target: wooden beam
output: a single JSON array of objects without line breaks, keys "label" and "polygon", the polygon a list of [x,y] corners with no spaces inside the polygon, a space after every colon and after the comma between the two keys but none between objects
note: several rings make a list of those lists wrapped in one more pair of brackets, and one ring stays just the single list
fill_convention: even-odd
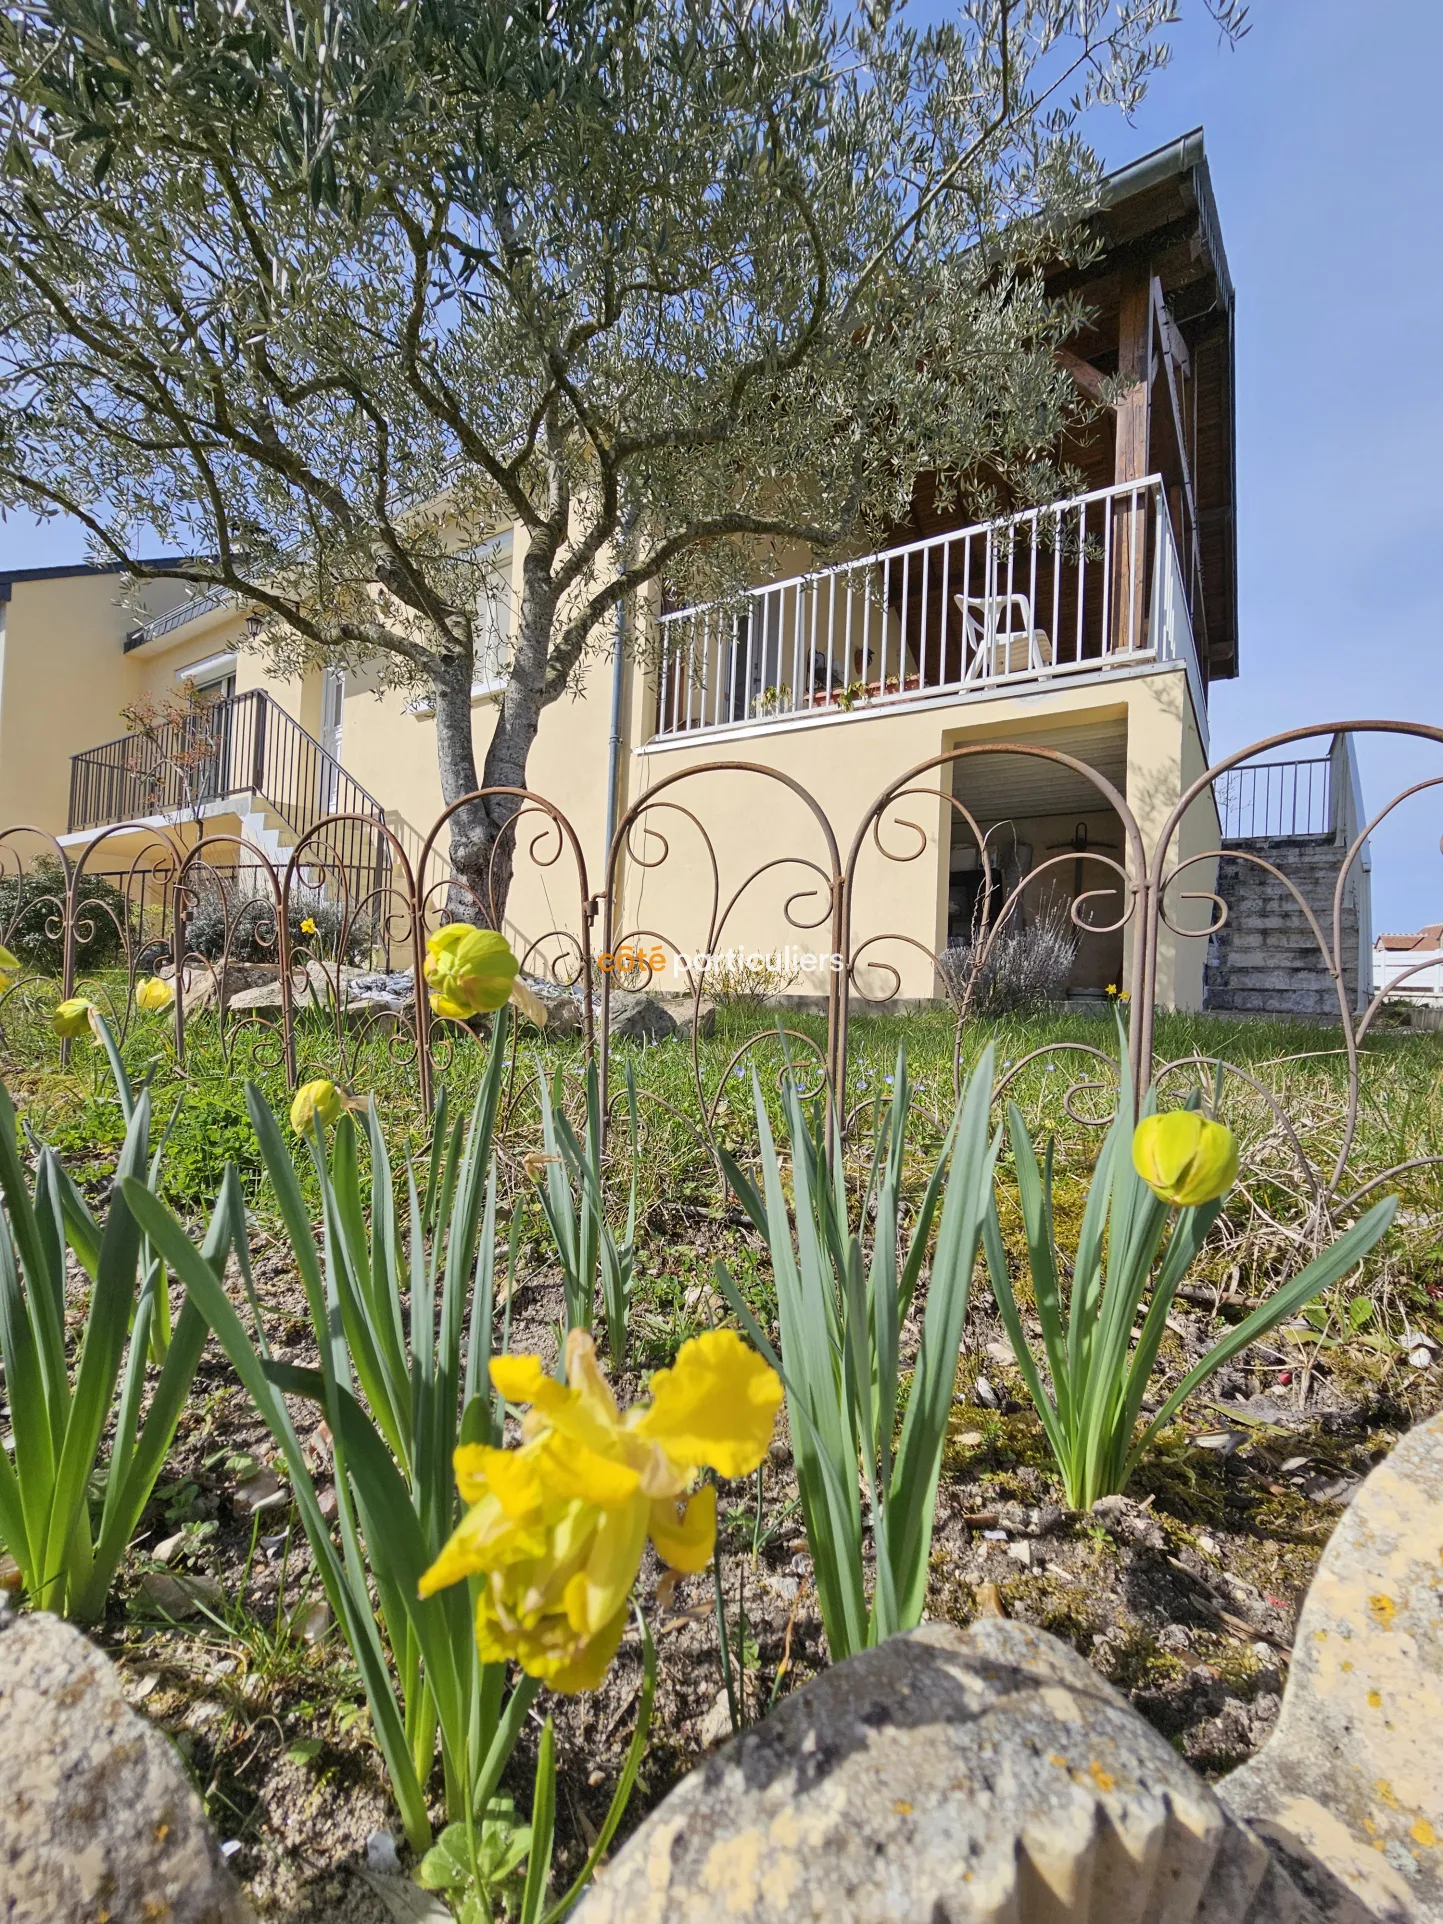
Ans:
[{"label": "wooden beam", "polygon": [[1119,304],[1118,375],[1130,384],[1119,400],[1116,410],[1117,429],[1114,479],[1119,484],[1144,478],[1148,471],[1149,402],[1152,370],[1152,277],[1144,268],[1124,276]]},{"label": "wooden beam", "polygon": [[[1127,384],[1115,407],[1114,482],[1119,485],[1143,480],[1149,472],[1150,404],[1154,323],[1151,274],[1145,263],[1125,269],[1119,303],[1118,374]],[[1115,498],[1113,512],[1113,560],[1111,646],[1115,654],[1148,647],[1150,639],[1145,633],[1148,500],[1140,494],[1132,503],[1125,497]]]},{"label": "wooden beam", "polygon": [[1091,363],[1065,348],[1058,348],[1053,355],[1058,366],[1072,377],[1077,386],[1094,402],[1101,404],[1105,376]]}]

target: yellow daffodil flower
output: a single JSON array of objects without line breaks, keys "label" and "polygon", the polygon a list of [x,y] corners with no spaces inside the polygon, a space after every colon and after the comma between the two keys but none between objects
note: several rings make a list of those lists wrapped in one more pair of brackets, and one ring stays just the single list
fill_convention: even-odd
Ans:
[{"label": "yellow daffodil flower", "polygon": [[174,984],[159,977],[145,977],[136,981],[135,1000],[138,1007],[147,1012],[165,1011],[175,1000]]},{"label": "yellow daffodil flower", "polygon": [[0,988],[7,987],[10,979],[21,972],[22,965],[17,957],[4,945],[0,943]]},{"label": "yellow daffodil flower", "polygon": [[683,1344],[674,1366],[652,1376],[652,1402],[621,1413],[597,1361],[591,1335],[573,1329],[566,1343],[567,1386],[550,1378],[536,1355],[498,1356],[489,1365],[493,1385],[508,1402],[530,1404],[516,1450],[463,1444],[452,1459],[467,1513],[419,1585],[423,1597],[474,1573],[482,1577],[476,1612],[477,1647],[485,1663],[515,1659],[528,1674],[567,1694],[598,1687],[618,1647],[647,1536],[671,1571],[691,1575],[705,1568],[713,1553],[716,1523],[715,1486],[708,1484],[689,1495],[701,1466],[733,1478],[751,1473],[767,1451],[783,1392],[778,1375],[731,1330],[714,1331]]},{"label": "yellow daffodil flower", "polygon": [[519,964],[502,934],[457,921],[437,931],[428,938],[424,975],[429,986],[432,1011],[441,1016],[462,1020],[496,1009],[508,1002]]},{"label": "yellow daffodil flower", "polygon": [[96,1006],[85,997],[74,997],[61,1002],[52,1013],[51,1026],[57,1036],[68,1039],[78,1038],[95,1028],[92,1017]]},{"label": "yellow daffodil flower", "polygon": [[321,1078],[306,1083],[298,1089],[291,1105],[290,1116],[291,1125],[298,1135],[310,1134],[314,1118],[318,1116],[323,1125],[334,1124],[351,1105],[351,1099],[331,1081]]},{"label": "yellow daffodil flower", "polygon": [[424,975],[429,986],[431,1011],[439,1016],[462,1020],[497,1009],[510,1000],[537,1027],[545,1027],[548,1013],[546,1005],[518,976],[519,963],[502,934],[459,922],[445,925],[428,939]]},{"label": "yellow daffodil flower", "polygon": [[313,917],[307,916],[299,924],[300,931],[304,934],[314,936],[317,932],[317,925]]},{"label": "yellow daffodil flower", "polygon": [[1238,1168],[1238,1149],[1235,1137],[1225,1125],[1208,1119],[1195,1110],[1178,1110],[1145,1118],[1134,1131],[1133,1160],[1137,1172],[1160,1199],[1177,1207],[1196,1206],[1224,1195],[1235,1181]]}]

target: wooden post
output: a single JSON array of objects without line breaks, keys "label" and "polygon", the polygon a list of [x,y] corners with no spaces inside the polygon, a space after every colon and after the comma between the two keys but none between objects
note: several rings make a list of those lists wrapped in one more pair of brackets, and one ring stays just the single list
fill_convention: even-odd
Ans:
[{"label": "wooden post", "polygon": [[[1115,415],[1115,484],[1142,480],[1148,474],[1152,348],[1152,299],[1150,270],[1145,263],[1124,270],[1119,305],[1118,373],[1132,383],[1117,404]],[[1114,654],[1145,645],[1147,503],[1140,495],[1134,508],[1124,496],[1114,503],[1111,649]]]}]

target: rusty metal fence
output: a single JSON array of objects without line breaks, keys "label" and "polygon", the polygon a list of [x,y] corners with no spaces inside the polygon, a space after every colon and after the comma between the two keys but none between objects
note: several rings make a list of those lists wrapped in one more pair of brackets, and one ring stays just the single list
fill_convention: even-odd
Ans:
[{"label": "rusty metal fence", "polygon": [[[615,1091],[613,1018],[619,997],[652,986],[655,950],[716,957],[752,912],[767,877],[777,946],[803,941],[831,960],[812,1003],[825,1017],[824,1043],[791,1026],[844,1128],[858,1113],[848,1096],[849,1037],[860,1012],[893,1005],[908,973],[955,1014],[954,1076],[960,1078],[982,1023],[978,991],[990,958],[1052,876],[1077,935],[1121,938],[1130,1006],[1127,1065],[1136,1094],[1179,1074],[1234,1074],[1274,1102],[1248,1073],[1198,1050],[1175,1062],[1158,1055],[1156,1017],[1183,955],[1200,956],[1230,918],[1216,879],[1222,858],[1264,872],[1306,923],[1346,1060],[1347,1100],[1326,1162],[1298,1154],[1315,1201],[1341,1207],[1357,1122],[1360,1050],[1385,1000],[1357,987],[1344,913],[1372,832],[1408,797],[1443,783],[1443,775],[1412,786],[1348,830],[1329,903],[1321,903],[1264,851],[1220,839],[1220,817],[1243,769],[1324,735],[1387,733],[1443,744],[1443,731],[1411,723],[1353,722],[1278,734],[1224,759],[1197,776],[1147,838],[1127,797],[1083,759],[1028,742],[962,746],[903,771],[864,810],[847,837],[800,782],[762,762],[710,761],[659,779],[621,818],[599,874],[589,871],[577,829],[544,795],[511,789],[506,868],[543,877],[552,924],[525,932],[496,914],[487,877],[458,875],[447,857],[449,809],[414,856],[384,821],[343,812],[309,825],[281,864],[235,836],[116,824],[74,855],[38,829],[0,831],[0,941],[22,964],[0,980],[0,1058],[14,1014],[103,980],[108,1012],[122,1037],[136,1020],[136,982],[158,972],[181,986],[167,1015],[180,1065],[197,1024],[214,1024],[226,1049],[248,1033],[293,1083],[301,1065],[298,1030],[321,1025],[343,1071],[379,1033],[428,1106],[447,1074],[461,1030],[432,1012],[421,980],[428,936],[452,918],[505,924],[527,974],[572,1008],[568,1018],[582,1050],[600,1063],[604,1100]],[[1084,782],[1118,824],[1116,845],[1065,846],[1012,879],[991,857],[994,831],[959,798],[959,771],[969,762],[1005,754]],[[933,899],[938,849],[974,851],[977,884],[964,969],[939,936],[876,926],[877,872],[916,866],[916,888]],[[698,1132],[710,1140],[721,1088],[750,1050],[788,1025],[784,1001],[718,1066],[703,1063],[697,1016],[712,987],[705,963],[683,970],[679,999],[689,1043]],[[751,785],[762,855],[720,847],[696,798],[717,780]],[[1076,1039],[1047,1044],[1049,1053],[1077,1057],[1077,1087],[1117,1073],[1108,1049]],[[668,864],[686,864],[692,928],[677,928],[667,906]],[[770,828],[782,797],[805,826],[805,846],[775,849]],[[1278,1110],[1278,1131],[1298,1143],[1289,1118]],[[133,851],[123,865],[107,854],[122,845]],[[998,1093],[1026,1066],[1011,1064]]]}]

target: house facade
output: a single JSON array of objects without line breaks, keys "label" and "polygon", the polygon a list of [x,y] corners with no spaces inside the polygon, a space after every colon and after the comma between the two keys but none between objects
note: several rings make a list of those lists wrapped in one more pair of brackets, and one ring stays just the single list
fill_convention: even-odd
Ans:
[{"label": "house facade", "polygon": [[[909,769],[971,748],[914,783],[864,838],[856,858],[855,927],[888,932],[875,957],[877,993],[933,996],[938,952],[974,931],[989,902],[1020,886],[1024,915],[1057,911],[1090,896],[1072,987],[1092,993],[1129,980],[1131,930],[1116,926],[1137,855],[1110,795],[1122,798],[1148,850],[1183,791],[1209,764],[1208,690],[1237,671],[1232,291],[1200,131],[1111,176],[1096,217],[1102,249],[1086,269],[1057,274],[1057,288],[1079,287],[1090,317],[1063,362],[1099,408],[1060,453],[1083,483],[1070,498],[967,526],[924,477],[908,518],[876,553],[816,564],[803,552],[735,598],[705,607],[642,611],[630,642],[589,661],[574,691],[544,713],[528,779],[575,827],[591,893],[606,887],[605,856],[616,824],[641,809],[618,861],[619,925],[694,950],[717,933],[715,908],[757,868],[721,933],[727,944],[824,946],[816,866],[826,867],[824,815],[843,857],[875,798]],[[0,573],[0,824],[33,823],[101,873],[125,869],[155,833],[205,833],[282,858],[316,819],[341,810],[384,822],[413,858],[442,809],[431,714],[363,673],[278,681],[249,643],[241,605],[161,579],[145,584],[145,607],[120,606],[119,576],[95,568]],[[119,711],[189,681],[214,703],[205,731],[176,753],[121,723]],[[568,923],[559,865],[520,859],[508,911],[522,937]],[[1159,999],[1201,1007],[1205,943],[1163,935]],[[1205,794],[1182,822],[1180,856],[1216,849],[1220,822]],[[498,689],[479,684],[473,698],[477,754],[483,757]],[[500,535],[518,589],[525,534]],[[1202,929],[1203,906],[1183,903],[1172,919]],[[510,613],[503,596],[493,613],[503,656]],[[1188,889],[1213,885],[1201,863]],[[1000,743],[1041,753],[990,753]]]}]

